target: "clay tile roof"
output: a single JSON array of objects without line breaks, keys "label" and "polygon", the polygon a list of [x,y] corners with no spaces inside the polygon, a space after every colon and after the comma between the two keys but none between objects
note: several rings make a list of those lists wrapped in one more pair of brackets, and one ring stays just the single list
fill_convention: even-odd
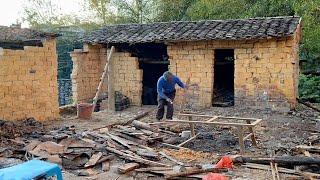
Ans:
[{"label": "clay tile roof", "polygon": [[244,40],[255,39],[276,38],[289,36],[293,35],[300,21],[300,17],[287,16],[289,17],[276,17],[256,18],[246,19],[224,20],[187,21],[175,22],[161,22],[149,24],[123,24],[106,26],[93,32],[86,36],[83,40],[86,43],[97,43],[101,44],[112,43],[134,43],[157,42],[162,42],[167,41],[171,42],[178,41],[189,41],[212,40]]},{"label": "clay tile roof", "polygon": [[17,27],[12,27],[0,26],[0,42],[11,43],[22,43],[28,41],[40,41],[43,39],[49,38],[53,38],[58,36],[58,34],[52,33],[47,33],[30,29]]}]

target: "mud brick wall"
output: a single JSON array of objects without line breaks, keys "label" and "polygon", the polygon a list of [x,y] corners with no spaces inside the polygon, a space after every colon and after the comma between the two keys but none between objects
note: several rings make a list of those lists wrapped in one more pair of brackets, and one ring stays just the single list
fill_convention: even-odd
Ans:
[{"label": "mud brick wall", "polygon": [[[172,43],[168,44],[168,53],[170,61],[170,70],[179,76],[185,83],[189,78],[191,84],[197,84],[199,88],[198,95],[192,99],[197,98],[198,102],[193,105],[201,108],[206,107],[210,107],[212,103],[212,99],[214,78],[214,49],[235,49],[235,76],[234,80],[235,88],[235,105],[253,106],[257,108],[292,108],[295,106],[297,93],[299,68],[298,57],[298,46],[300,34],[299,28],[295,36],[281,39],[258,40],[246,41],[214,41],[188,42]],[[178,96],[183,92],[179,91]]]},{"label": "mud brick wall", "polygon": [[[97,46],[85,45],[83,50],[76,50],[71,53],[73,64],[73,70],[71,75],[72,81],[73,100],[77,103],[85,102],[89,102],[95,95],[100,79],[106,60],[106,51],[101,46]],[[106,89],[106,87],[103,87],[104,92]]]},{"label": "mud brick wall", "polygon": [[[84,45],[84,50],[75,50],[71,55],[74,65],[72,74],[73,90],[73,97],[75,102],[87,102],[91,100],[94,96],[102,74],[105,64],[107,60],[108,50],[100,46]],[[115,91],[119,91],[124,95],[129,97],[132,104],[135,105],[141,105],[142,85],[142,72],[139,68],[138,58],[134,57],[131,57],[130,53],[120,52],[116,51],[112,54],[112,59],[114,62],[114,69],[115,77],[114,81],[115,85],[114,84]],[[105,79],[103,88],[102,92],[107,92],[107,79]]]},{"label": "mud brick wall", "polygon": [[11,120],[20,120],[32,117],[39,121],[48,120],[59,118],[58,90],[57,79],[57,65],[56,44],[55,40],[46,40],[43,47],[24,46],[24,50],[0,49],[0,119]]},{"label": "mud brick wall", "polygon": [[134,105],[140,106],[142,103],[142,78],[143,74],[141,69],[139,69],[139,65],[138,58],[136,57],[131,57],[131,54],[127,52],[116,52],[113,56],[114,63],[115,81],[114,79],[115,85],[115,91],[118,91],[129,98],[131,103]]},{"label": "mud brick wall", "polygon": [[[172,44],[167,47],[170,61],[169,67],[170,71],[177,75],[185,84],[189,78],[190,84],[196,84],[199,86],[199,90],[194,93],[192,99],[194,100],[192,106],[199,107],[210,107],[212,103],[213,76],[214,51],[208,48],[208,42],[184,42],[180,43]],[[183,92],[181,89],[177,89],[177,103],[184,103],[181,99]]]}]

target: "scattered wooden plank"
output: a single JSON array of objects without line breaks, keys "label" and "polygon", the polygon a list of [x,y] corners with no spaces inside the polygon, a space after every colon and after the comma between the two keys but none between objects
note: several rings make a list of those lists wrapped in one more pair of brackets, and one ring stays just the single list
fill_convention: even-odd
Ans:
[{"label": "scattered wooden plank", "polygon": [[207,115],[203,114],[198,114],[180,113],[177,115],[182,116],[188,116],[186,117],[190,116],[197,117],[212,118],[216,118],[215,117],[223,119],[233,119],[242,120],[246,120],[255,121],[260,119],[258,118],[252,118],[236,117],[220,116]]},{"label": "scattered wooden plank", "polygon": [[168,165],[161,163],[153,161],[152,161],[138,157],[124,153],[114,148],[108,147],[106,147],[107,150],[111,152],[119,155],[126,159],[127,159],[138,162],[144,164],[155,166],[168,166]]},{"label": "scattered wooden plank", "polygon": [[128,148],[129,150],[131,147],[126,139],[121,138],[115,135],[108,133],[107,134],[108,136],[115,141],[124,146]]},{"label": "scattered wooden plank", "polygon": [[172,170],[172,167],[150,167],[146,168],[143,168],[135,169],[135,171],[140,172],[144,172],[159,171],[165,171]]},{"label": "scattered wooden plank", "polygon": [[131,171],[139,167],[141,165],[137,163],[128,163],[123,165],[122,165],[118,167],[118,171],[121,173],[123,173],[123,174]]},{"label": "scattered wooden plank", "polygon": [[180,123],[188,123],[186,124],[193,123],[201,124],[214,125],[224,125],[239,126],[246,126],[248,127],[253,126],[252,124],[238,123],[221,122],[212,122],[200,121],[196,121],[180,120],[171,120],[169,121],[163,121],[165,122]]},{"label": "scattered wooden plank", "polygon": [[[253,169],[268,170],[266,171],[270,170],[270,166],[269,165],[265,165],[252,163],[246,163],[241,166]],[[297,175],[299,175],[295,170],[291,169],[284,168],[278,167],[278,171],[282,173]]]},{"label": "scattered wooden plank", "polygon": [[102,154],[100,151],[99,153],[93,154],[91,158],[89,160],[84,166],[84,167],[88,167],[96,165],[99,159],[101,158]]},{"label": "scattered wooden plank", "polygon": [[278,165],[284,165],[282,166],[291,165],[320,165],[320,158],[318,157],[309,157],[291,156],[276,156],[271,158],[257,157],[244,157],[240,156],[233,159],[234,164],[235,163],[247,163],[266,164],[270,164],[270,162],[278,163]]},{"label": "scattered wooden plank", "polygon": [[152,127],[148,124],[140,121],[134,120],[132,123],[134,127],[136,127],[138,129],[145,129],[151,131],[158,131],[156,129]]},{"label": "scattered wooden plank", "polygon": [[158,152],[164,157],[173,162],[179,165],[185,166],[184,165],[184,163],[183,163],[168,155],[164,152],[162,151]]},{"label": "scattered wooden plank", "polygon": [[185,177],[191,175],[197,174],[210,172],[217,173],[225,172],[229,171],[227,169],[215,168],[210,168],[204,169],[194,168],[192,169],[188,169],[188,170],[184,172],[180,172],[171,174],[165,176],[166,179],[173,179],[179,177]]}]

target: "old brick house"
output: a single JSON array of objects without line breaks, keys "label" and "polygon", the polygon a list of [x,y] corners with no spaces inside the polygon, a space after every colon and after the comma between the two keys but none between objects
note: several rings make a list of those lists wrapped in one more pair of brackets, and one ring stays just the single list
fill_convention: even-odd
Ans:
[{"label": "old brick house", "polygon": [[58,98],[57,75],[57,66],[56,43],[55,38],[56,34],[45,33],[29,29],[25,29],[17,27],[10,27],[0,26],[0,119],[11,120],[19,120],[32,117],[38,120],[45,120],[54,119],[59,117]]},{"label": "old brick house", "polygon": [[267,105],[274,108],[278,107],[293,108],[296,102],[299,68],[298,46],[300,39],[301,23],[300,17],[269,17],[265,18],[242,19],[236,20],[210,20],[194,22],[167,22],[148,24],[127,24],[107,26],[93,32],[84,39],[85,44],[83,50],[76,50],[70,55],[73,57],[74,67],[72,75],[73,81],[73,96],[77,102],[86,101],[93,97],[104,65],[106,61],[108,48],[115,45],[116,51],[113,55],[116,73],[115,82],[115,90],[119,91],[130,98],[133,104],[137,105],[148,104],[154,104],[154,101],[148,101],[144,98],[146,92],[153,94],[153,100],[156,98],[155,93],[156,81],[161,74],[168,69],[179,76],[182,80],[198,85],[196,105],[200,107],[210,107],[222,92],[227,92],[236,105],[261,107]]}]

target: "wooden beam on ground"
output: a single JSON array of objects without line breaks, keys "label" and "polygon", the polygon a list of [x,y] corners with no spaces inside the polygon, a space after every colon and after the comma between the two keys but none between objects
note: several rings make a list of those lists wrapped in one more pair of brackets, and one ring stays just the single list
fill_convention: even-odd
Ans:
[{"label": "wooden beam on ground", "polygon": [[196,121],[180,120],[172,120],[168,121],[163,121],[166,122],[181,123],[189,123],[187,124],[192,123],[202,124],[213,125],[224,125],[239,126],[243,127],[244,126],[254,126],[251,124],[240,123],[236,123],[220,122],[212,122],[200,121]]},{"label": "wooden beam on ground", "polygon": [[144,164],[154,166],[169,166],[169,165],[153,161],[141,158],[142,157],[138,157],[128,154],[127,154],[114,148],[108,147],[106,147],[106,151],[107,149],[108,151],[119,155],[120,156],[124,157],[123,158],[138,162]]},{"label": "wooden beam on ground", "polygon": [[293,156],[276,156],[271,158],[259,157],[245,157],[241,156],[233,159],[233,162],[236,163],[250,163],[265,164],[269,165],[270,163],[271,162],[278,163],[278,165],[286,166],[287,165],[297,165],[295,166],[302,165],[320,165],[320,158],[318,157],[311,157]]},{"label": "wooden beam on ground", "polygon": [[[98,100],[99,94],[100,96],[100,91],[102,90],[102,86],[105,78],[108,74],[108,70],[109,62],[111,61],[112,55],[115,49],[114,46],[112,46],[107,60],[103,70],[102,75],[100,79],[100,81],[96,91],[96,93],[93,99],[93,108],[92,112],[94,110]],[[108,85],[109,87],[109,84]]]},{"label": "wooden beam on ground", "polygon": [[203,173],[209,172],[218,173],[225,172],[229,171],[227,169],[215,168],[202,169],[196,168],[192,168],[194,169],[188,169],[188,170],[184,172],[180,172],[172,174],[170,174],[164,177],[167,179],[174,179],[178,177],[185,177],[191,175]]},{"label": "wooden beam on ground", "polygon": [[259,119],[260,118],[252,118],[236,117],[220,116],[216,116],[210,115],[198,114],[180,113],[177,115],[181,116],[185,116],[190,117],[190,116],[194,117],[198,117],[211,118],[215,117],[223,119],[233,119],[242,120],[246,120],[255,121]]}]

